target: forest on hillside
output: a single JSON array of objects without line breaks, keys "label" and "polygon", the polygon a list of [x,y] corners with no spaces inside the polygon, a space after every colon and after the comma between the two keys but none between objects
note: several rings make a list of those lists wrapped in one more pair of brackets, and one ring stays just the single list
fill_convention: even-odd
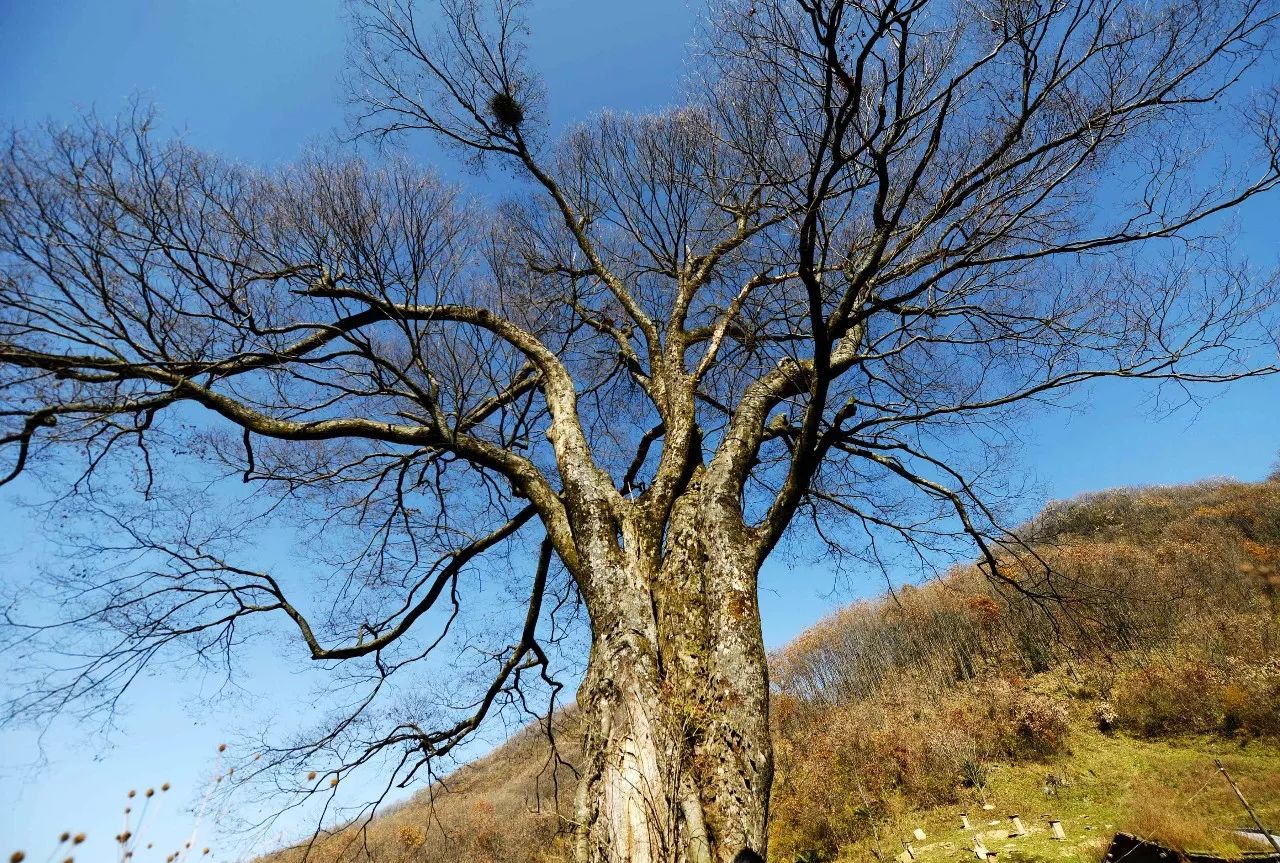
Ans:
[{"label": "forest on hillside", "polygon": [[[1003,558],[999,579],[989,579],[977,565],[956,568],[931,582],[843,608],[771,656],[771,718],[778,760],[770,827],[770,861],[893,858],[903,823],[986,803],[1018,777],[1033,777],[1047,799],[1073,774],[1128,769],[1127,757],[1154,774],[1148,784],[1098,787],[1089,807],[1173,844],[1210,840],[1188,811],[1172,826],[1166,817],[1182,782],[1201,784],[1203,770],[1188,772],[1189,758],[1223,747],[1254,772],[1246,780],[1260,811],[1280,817],[1280,767],[1274,767],[1280,728],[1280,473],[1259,484],[1214,479],[1192,485],[1105,491],[1051,504],[1020,531],[1029,547]],[[541,728],[528,728],[508,744],[369,824],[351,825],[274,856],[276,863],[376,860],[392,863],[439,863],[461,859],[502,863],[551,863],[568,857],[562,839],[572,801],[575,716],[571,710],[555,718],[557,747],[553,753]],[[1203,812],[1232,805],[1222,789],[1199,788],[1197,804]],[[1143,746],[1158,742],[1158,759]],[[1101,854],[1096,842],[1080,854]]]}]

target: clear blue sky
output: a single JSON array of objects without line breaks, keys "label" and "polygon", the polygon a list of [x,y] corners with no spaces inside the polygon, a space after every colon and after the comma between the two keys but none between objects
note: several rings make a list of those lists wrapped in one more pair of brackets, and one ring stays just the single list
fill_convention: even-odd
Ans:
[{"label": "clear blue sky", "polygon": [[[343,122],[343,94],[337,78],[343,64],[345,32],[339,0],[0,0],[0,125],[31,125],[48,118],[68,120],[81,108],[112,114],[136,94],[155,103],[163,121],[197,145],[256,165],[290,161],[310,145],[327,142]],[[0,853],[24,846],[32,859],[41,859],[60,830],[86,830],[92,835],[82,860],[110,860],[125,790],[170,781],[176,788],[154,835],[159,849],[177,847],[192,821],[180,808],[196,799],[200,782],[213,768],[212,754],[229,716],[294,715],[306,682],[263,656],[243,693],[220,693],[212,707],[202,706],[188,681],[172,677],[144,681],[108,749],[89,727],[52,729],[46,740],[47,765],[33,767],[34,735],[10,732],[0,736]],[[1021,469],[1037,481],[1041,500],[1109,486],[1180,482],[1213,475],[1260,479],[1280,449],[1280,379],[1237,385],[1212,397],[1200,410],[1153,417],[1136,388],[1108,385],[1076,397],[1073,410],[1045,414],[1026,427]],[[597,0],[544,0],[533,4],[534,55],[547,80],[554,124],[562,124],[603,108],[642,110],[674,103],[697,7],[682,0],[601,3]],[[767,641],[778,645],[837,605],[831,577],[819,571],[806,578],[771,562],[763,579]],[[13,495],[0,491],[0,578],[23,580],[46,552],[34,524],[13,506]],[[1276,264],[1280,202],[1273,198],[1247,211],[1245,241],[1249,252],[1268,265]],[[429,147],[414,147],[422,159],[441,158]],[[446,175],[462,176],[441,159]]]}]

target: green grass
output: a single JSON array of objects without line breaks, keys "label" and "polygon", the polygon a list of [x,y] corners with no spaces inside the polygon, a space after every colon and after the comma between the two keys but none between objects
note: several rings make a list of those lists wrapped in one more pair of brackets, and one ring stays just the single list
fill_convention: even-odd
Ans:
[{"label": "green grass", "polygon": [[[906,812],[879,827],[880,847],[887,856],[897,856],[917,826],[926,831],[925,841],[911,841],[917,863],[972,861],[975,837],[1003,863],[1043,863],[1048,860],[1098,863],[1114,831],[1124,830],[1186,850],[1209,851],[1237,858],[1242,848],[1229,831],[1252,823],[1213,764],[1219,757],[1267,826],[1280,825],[1280,747],[1255,741],[1242,745],[1219,739],[1195,738],[1156,742],[1080,729],[1072,734],[1070,752],[1039,763],[991,766],[984,799],[977,791],[969,791],[967,803]],[[875,840],[865,840],[842,849],[841,861],[867,861],[876,852]],[[1008,837],[1011,812],[1020,815],[1026,834]],[[1048,817],[1062,821],[1067,840],[1052,839]],[[967,808],[972,830],[962,830],[959,814]]]}]

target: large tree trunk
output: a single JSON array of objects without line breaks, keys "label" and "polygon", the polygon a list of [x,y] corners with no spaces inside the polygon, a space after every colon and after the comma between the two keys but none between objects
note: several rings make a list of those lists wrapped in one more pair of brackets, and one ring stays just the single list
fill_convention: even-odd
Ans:
[{"label": "large tree trunk", "polygon": [[744,848],[764,854],[772,755],[767,719],[768,681],[756,597],[756,561],[730,525],[717,525],[690,499],[675,506],[659,565],[646,567],[644,554],[629,555],[609,597],[595,597],[592,654],[578,701],[585,718],[584,767],[578,799],[578,861],[587,863],[730,863]]}]

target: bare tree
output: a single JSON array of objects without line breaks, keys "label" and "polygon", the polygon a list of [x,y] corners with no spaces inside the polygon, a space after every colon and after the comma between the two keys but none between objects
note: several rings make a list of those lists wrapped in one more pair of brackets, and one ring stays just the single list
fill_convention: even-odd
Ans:
[{"label": "bare tree", "polygon": [[[13,624],[29,651],[90,629],[113,637],[14,698],[14,716],[117,695],[140,670],[172,647],[228,655],[250,621],[276,618],[318,659],[368,687],[319,736],[271,751],[273,765],[347,747],[334,775],[390,753],[400,782],[450,750],[537,677],[554,693],[547,645],[579,597],[590,619],[590,656],[577,701],[587,731],[575,820],[580,861],[729,861],[745,850],[764,853],[772,761],[756,574],[785,535],[812,536],[873,563],[894,537],[927,554],[957,534],[976,542],[990,576],[1029,593],[1041,588],[997,569],[1002,547],[1016,547],[986,497],[1002,466],[991,454],[1022,413],[1092,379],[1139,378],[1185,386],[1277,371],[1268,326],[1275,284],[1233,257],[1223,216],[1280,182],[1277,89],[1260,78],[1278,11],[1269,0],[734,0],[712,9],[686,105],[649,116],[603,114],[551,141],[515,0],[447,0],[429,16],[405,0],[356,3],[352,91],[361,129],[376,137],[426,130],[479,164],[505,167],[528,182],[502,206],[485,207],[408,166],[320,160],[280,174],[260,174],[151,137],[146,119],[11,138],[0,176],[0,352],[11,479],[38,462],[94,507],[116,525],[96,547],[125,558],[70,582],[76,613],[60,623]],[[410,710],[372,712],[388,678],[450,644],[456,616],[485,595],[467,573],[530,569],[512,642],[471,651],[491,673],[465,716],[441,726]],[[293,586],[227,551],[228,526],[209,522],[199,497],[160,497],[190,461],[224,466],[279,518],[293,513],[347,553],[330,559],[333,578]],[[152,504],[126,518],[119,483],[98,481],[113,463]]]}]

